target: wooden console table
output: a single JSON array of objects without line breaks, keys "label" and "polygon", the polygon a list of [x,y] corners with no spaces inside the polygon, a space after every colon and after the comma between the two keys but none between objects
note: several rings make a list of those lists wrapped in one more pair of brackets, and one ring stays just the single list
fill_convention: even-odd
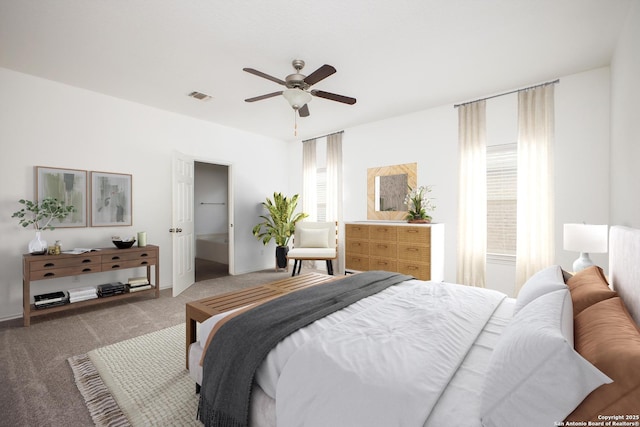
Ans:
[{"label": "wooden console table", "polygon": [[[156,299],[160,296],[159,281],[159,246],[150,245],[143,247],[133,247],[128,249],[106,248],[81,254],[39,255],[23,254],[23,308],[24,326],[29,326],[32,317],[123,299],[144,295],[154,294]],[[57,306],[38,309],[31,303],[30,286],[32,281],[74,276],[117,270],[136,268],[146,267],[148,282],[154,286],[150,289],[132,293],[127,293]],[[151,266],[155,266],[155,284],[151,280]]]},{"label": "wooden console table", "polygon": [[297,290],[339,279],[342,276],[334,276],[315,273],[309,273],[258,286],[209,297],[187,303],[186,308],[186,366],[188,370],[189,359],[188,354],[190,344],[197,341],[196,330],[196,322],[201,323],[214,315],[275,297],[284,295]]}]

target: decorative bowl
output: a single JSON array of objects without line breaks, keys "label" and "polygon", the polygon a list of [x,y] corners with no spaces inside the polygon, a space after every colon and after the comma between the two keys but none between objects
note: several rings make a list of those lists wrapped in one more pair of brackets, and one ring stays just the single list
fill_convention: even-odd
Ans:
[{"label": "decorative bowl", "polygon": [[112,240],[113,243],[117,248],[122,249],[131,248],[136,241],[135,239],[131,240]]}]

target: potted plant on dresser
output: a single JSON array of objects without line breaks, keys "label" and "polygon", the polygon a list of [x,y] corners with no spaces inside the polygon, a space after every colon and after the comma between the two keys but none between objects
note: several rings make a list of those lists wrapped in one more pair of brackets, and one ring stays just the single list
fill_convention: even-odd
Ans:
[{"label": "potted plant on dresser", "polygon": [[47,242],[41,238],[41,230],[52,230],[56,228],[50,223],[55,219],[62,220],[75,210],[75,206],[67,206],[64,201],[61,201],[55,198],[45,198],[40,203],[22,199],[17,202],[25,206],[21,209],[13,213],[11,218],[18,218],[21,226],[25,228],[32,225],[36,232],[34,239],[29,242],[28,249],[29,253],[36,255],[47,253]]},{"label": "potted plant on dresser", "polygon": [[280,193],[273,193],[273,201],[268,198],[262,204],[267,211],[269,215],[259,215],[264,220],[253,227],[253,235],[266,246],[273,238],[276,244],[276,264],[277,268],[285,268],[287,265],[288,242],[294,232],[296,223],[309,216],[305,213],[295,213],[299,196],[297,193],[290,199]]}]

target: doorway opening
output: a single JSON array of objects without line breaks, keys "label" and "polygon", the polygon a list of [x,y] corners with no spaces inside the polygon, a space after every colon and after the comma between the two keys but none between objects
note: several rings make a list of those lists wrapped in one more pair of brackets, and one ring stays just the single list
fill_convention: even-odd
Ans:
[{"label": "doorway opening", "polygon": [[194,223],[195,245],[195,282],[226,276],[230,274],[229,209],[229,166],[195,161],[194,166]]}]

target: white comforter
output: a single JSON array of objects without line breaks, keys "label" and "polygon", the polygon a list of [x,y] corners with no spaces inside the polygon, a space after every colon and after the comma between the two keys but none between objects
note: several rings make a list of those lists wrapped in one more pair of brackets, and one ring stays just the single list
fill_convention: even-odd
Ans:
[{"label": "white comforter", "polygon": [[270,354],[257,372],[256,381],[276,402],[276,417],[280,426],[422,426],[476,339],[496,308],[505,297],[502,293],[443,283],[428,283],[412,280],[388,289],[318,321],[283,340]]}]

